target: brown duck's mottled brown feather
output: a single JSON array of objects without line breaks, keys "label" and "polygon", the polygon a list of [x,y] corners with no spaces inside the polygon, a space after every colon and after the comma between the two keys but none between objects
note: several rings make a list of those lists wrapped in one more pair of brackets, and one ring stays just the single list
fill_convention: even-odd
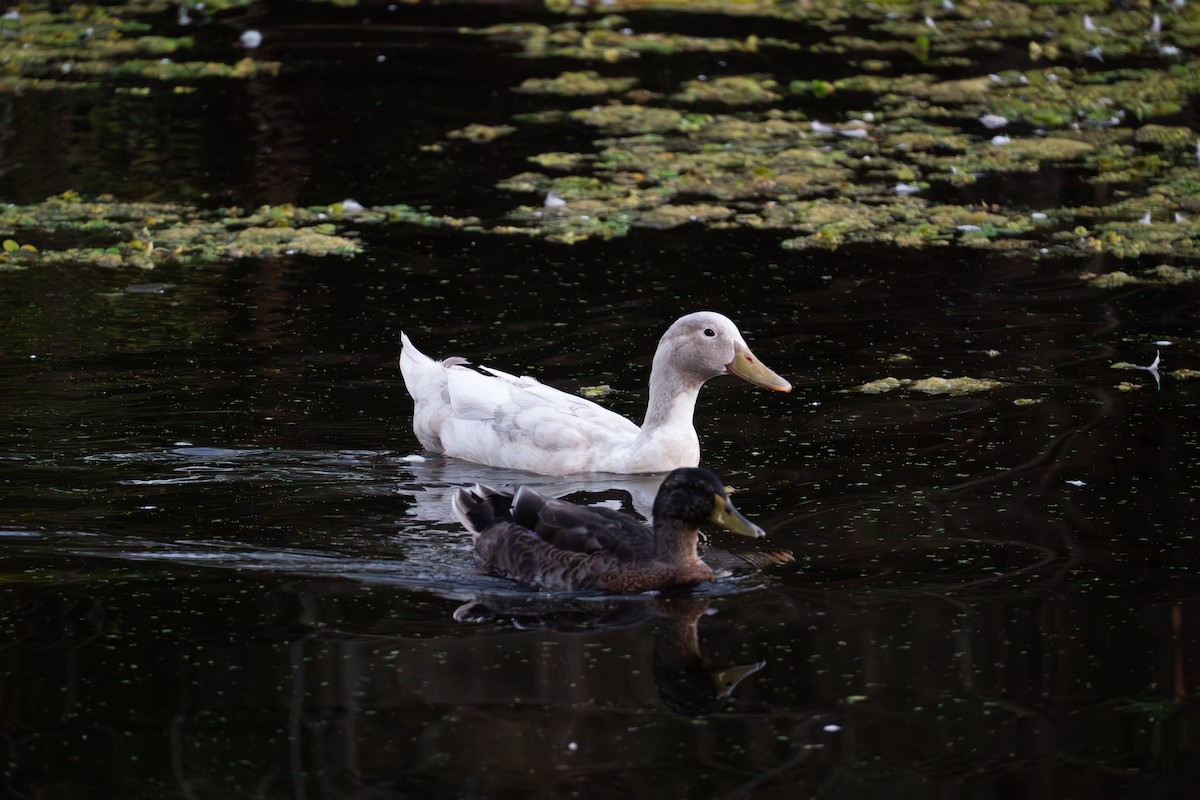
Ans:
[{"label": "brown duck's mottled brown feather", "polygon": [[585,552],[560,548],[524,527],[513,523],[501,523],[488,528],[477,536],[475,547],[478,558],[491,572],[528,583],[548,591],[577,591],[596,590],[623,593],[632,593],[711,580],[715,574],[698,558],[689,563],[673,564],[657,560],[630,559],[605,551]]},{"label": "brown duck's mottled brown feather", "polygon": [[483,486],[460,490],[454,498],[454,512],[475,538],[476,556],[489,571],[551,591],[595,590],[628,593],[690,585],[715,578],[712,569],[697,556],[698,525],[713,514],[714,502],[719,497],[729,513],[740,517],[727,499],[718,478],[706,469],[684,469],[671,473],[664,482],[655,505],[655,524],[652,528],[614,510],[581,506],[543,496],[524,486],[512,496]]}]

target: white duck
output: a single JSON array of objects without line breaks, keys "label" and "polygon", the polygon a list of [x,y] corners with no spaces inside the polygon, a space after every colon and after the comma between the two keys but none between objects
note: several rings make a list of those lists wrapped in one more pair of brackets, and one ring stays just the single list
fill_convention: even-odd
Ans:
[{"label": "white duck", "polygon": [[438,363],[418,351],[403,333],[400,366],[407,387],[415,402],[413,426],[417,437],[425,449],[472,462],[556,476],[585,472],[652,473],[699,465],[699,441],[691,419],[699,389],[707,379],[724,374],[735,375],[764,388],[787,392],[792,385],[757,360],[733,322],[716,312],[698,312],[681,317],[664,333],[654,356],[650,378],[648,409],[642,427],[588,400],[549,387],[530,377],[518,377],[483,366],[486,375],[464,366],[465,359],[454,357]]}]

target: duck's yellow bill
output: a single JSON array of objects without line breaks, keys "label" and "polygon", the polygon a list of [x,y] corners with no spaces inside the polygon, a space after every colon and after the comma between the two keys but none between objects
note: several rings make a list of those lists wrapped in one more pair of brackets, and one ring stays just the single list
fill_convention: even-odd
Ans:
[{"label": "duck's yellow bill", "polygon": [[784,392],[790,392],[792,388],[791,384],[786,380],[760,362],[749,349],[740,345],[735,345],[735,354],[733,359],[726,367],[728,373],[741,378],[753,384],[767,389]]},{"label": "duck's yellow bill", "polygon": [[728,531],[753,538],[761,538],[765,536],[765,531],[760,527],[746,519],[733,505],[729,499],[718,494],[714,494],[714,507],[709,521]]}]

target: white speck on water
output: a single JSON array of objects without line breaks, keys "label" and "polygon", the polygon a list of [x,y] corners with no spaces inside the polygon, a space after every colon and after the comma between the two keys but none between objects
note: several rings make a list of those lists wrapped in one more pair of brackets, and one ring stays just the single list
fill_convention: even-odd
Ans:
[{"label": "white speck on water", "polygon": [[1139,223],[1145,225],[1151,224],[1152,220],[1151,215],[1151,211],[1147,210],[1147,212],[1139,219]]},{"label": "white speck on water", "polygon": [[376,56],[376,61],[380,63],[385,62],[387,57],[383,54],[380,54]]},{"label": "white speck on water", "polygon": [[30,360],[35,360],[39,357],[35,354],[32,354],[28,356]]},{"label": "white speck on water", "polygon": [[816,120],[811,121],[811,130],[816,133],[829,133],[834,131],[833,127]]},{"label": "white speck on water", "polygon": [[835,724],[830,723],[824,726],[822,731],[833,733],[842,730],[842,726]]},{"label": "white speck on water", "polygon": [[182,4],[178,7],[177,20],[177,25],[184,26],[190,25],[192,21],[188,13],[187,6]]},{"label": "white speck on water", "polygon": [[894,191],[901,196],[915,194],[920,191],[920,187],[907,183],[899,182],[894,185]]},{"label": "white speck on water", "polygon": [[971,224],[963,224],[956,226],[957,230],[964,232],[976,231],[981,230],[980,226]]},{"label": "white speck on water", "polygon": [[567,744],[567,750],[571,752],[577,752],[579,748],[578,742],[572,741]]},{"label": "white speck on water", "polygon": [[356,212],[364,210],[364,207],[357,201],[351,198],[345,198],[341,204],[343,211],[347,211]]},{"label": "white speck on water", "polygon": [[1169,340],[1158,340],[1151,343],[1160,346],[1172,346],[1173,342]]},{"label": "white speck on water", "polygon": [[1048,218],[1048,215],[1044,212],[1031,212],[1030,218],[1036,220],[1044,220]]},{"label": "white speck on water", "polygon": [[1164,45],[1159,48],[1160,55],[1175,57],[1180,54],[1179,48],[1173,45]]},{"label": "white speck on water", "polygon": [[240,37],[240,42],[242,46],[248,49],[254,49],[260,46],[263,40],[263,34],[255,29],[250,29],[243,32]]},{"label": "white speck on water", "polygon": [[428,459],[419,455],[413,454],[411,455],[404,456],[399,460],[413,463],[423,463]]},{"label": "white speck on water", "polygon": [[1076,479],[1077,480],[1066,480],[1065,482],[1069,484],[1077,487],[1081,487],[1087,485],[1085,481]]},{"label": "white speck on water", "polygon": [[925,16],[924,21],[925,25],[929,28],[935,31],[938,31],[938,27],[934,19],[929,16]]},{"label": "white speck on water", "polygon": [[1150,27],[1150,33],[1153,35],[1157,35],[1161,33],[1162,24],[1160,15],[1156,13],[1153,15]]},{"label": "white speck on water", "polygon": [[869,132],[864,128],[849,128],[838,132],[843,136],[850,138],[866,138],[869,136]]},{"label": "white speck on water", "polygon": [[1086,57],[1092,58],[1102,63],[1104,62],[1104,60],[1101,47],[1098,46],[1083,52],[1082,55]]},{"label": "white speck on water", "polygon": [[1082,19],[1082,25],[1084,30],[1088,32],[1095,32],[1097,29],[1089,14],[1085,14]]},{"label": "white speck on water", "polygon": [[992,145],[1001,146],[1006,145],[1011,143],[1011,137],[1004,135],[996,135],[990,140]]},{"label": "white speck on water", "polygon": [[14,9],[3,14],[2,18],[6,20],[16,21],[20,19],[20,12]]},{"label": "white speck on water", "polygon": [[552,209],[560,208],[566,205],[566,201],[561,197],[552,191],[548,191],[544,199],[543,204],[545,208]]},{"label": "white speck on water", "polygon": [[987,129],[994,129],[1004,127],[1009,124],[1009,120],[1005,116],[988,113],[980,117],[979,120]]}]

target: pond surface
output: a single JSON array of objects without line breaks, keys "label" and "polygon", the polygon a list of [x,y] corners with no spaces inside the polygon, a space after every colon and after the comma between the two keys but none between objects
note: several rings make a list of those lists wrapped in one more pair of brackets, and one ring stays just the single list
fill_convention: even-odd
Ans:
[{"label": "pond surface", "polygon": [[[4,796],[40,798],[419,797],[1179,797],[1200,780],[1200,543],[1197,538],[1199,383],[1175,370],[1200,369],[1200,284],[1093,287],[1078,276],[1129,265],[942,247],[917,251],[880,245],[789,252],[773,235],[689,226],[574,244],[418,227],[363,228],[363,253],[349,259],[287,255],[154,270],[51,264],[0,274],[0,487],[0,744]],[[283,4],[253,17],[288,68],[277,81],[205,85],[195,94],[146,98],[92,89],[8,96],[6,199],[25,203],[71,189],[202,205],[398,201],[458,214],[499,214],[491,185],[522,168],[522,146],[428,152],[420,146],[470,122],[503,122],[516,102],[507,91],[534,69],[503,45],[456,36],[454,25],[508,20],[508,9],[414,10],[389,25],[364,25],[365,11],[298,11]],[[769,533],[761,548],[790,550],[796,563],[755,568],[716,532],[704,554],[724,575],[684,597],[541,595],[480,572],[448,502],[459,485],[519,483],[635,511],[654,490],[654,479],[596,475],[561,480],[480,467],[420,452],[397,362],[401,330],[432,356],[460,355],[570,390],[610,385],[602,403],[638,419],[655,341],[675,317],[704,308],[733,317],[760,358],[796,386],[789,396],[715,379],[702,391],[696,417],[705,463],[738,489],[737,506]],[[860,392],[870,381],[968,376],[1000,383],[977,393]],[[567,148],[565,143],[530,142],[530,152]]]}]

